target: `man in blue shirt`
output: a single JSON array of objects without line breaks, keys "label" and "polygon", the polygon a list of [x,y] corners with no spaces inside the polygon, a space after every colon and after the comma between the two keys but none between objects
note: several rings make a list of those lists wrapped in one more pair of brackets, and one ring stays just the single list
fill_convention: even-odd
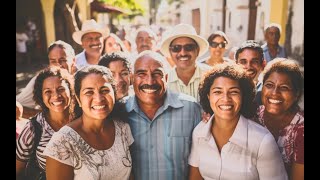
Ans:
[{"label": "man in blue shirt", "polygon": [[280,25],[275,23],[271,23],[265,27],[265,35],[264,33],[266,43],[263,45],[262,45],[264,57],[267,63],[277,57],[281,57],[286,58],[287,56],[284,47],[280,46],[279,43],[281,32],[281,27]]},{"label": "man in blue shirt", "polygon": [[192,136],[192,132],[194,128],[201,120],[201,113],[200,106],[193,97],[180,93],[175,93],[167,89],[166,80],[167,82],[167,75],[164,68],[161,55],[152,51],[148,50],[139,54],[134,64],[133,85],[136,96],[131,96],[126,103],[126,109],[129,114],[129,122],[134,140],[131,150],[132,162],[134,178],[140,180],[186,180],[188,176],[188,157],[190,152]]}]

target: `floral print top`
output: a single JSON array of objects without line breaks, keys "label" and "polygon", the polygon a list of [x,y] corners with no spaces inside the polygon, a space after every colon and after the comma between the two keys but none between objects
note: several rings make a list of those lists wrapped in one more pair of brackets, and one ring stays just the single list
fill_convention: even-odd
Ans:
[{"label": "floral print top", "polygon": [[[291,121],[290,124],[283,129],[279,131],[279,137],[275,137],[276,140],[277,138],[277,143],[279,147],[283,159],[286,166],[287,170],[291,169],[291,164],[294,163],[304,164],[304,117],[303,112],[299,110]],[[258,117],[257,119],[259,123],[265,127],[266,127],[265,122],[263,118],[265,107],[262,105],[258,107],[257,113]]]},{"label": "floral print top", "polygon": [[128,180],[130,175],[132,166],[132,161],[129,149],[129,146],[134,142],[129,125],[127,123],[120,121],[113,121],[115,126],[115,137],[114,144],[109,149],[103,150],[98,150],[92,147],[84,141],[84,140],[75,130],[68,126],[63,127],[53,135],[46,148],[44,154],[60,162],[68,165],[74,167],[74,179],[99,180]]}]

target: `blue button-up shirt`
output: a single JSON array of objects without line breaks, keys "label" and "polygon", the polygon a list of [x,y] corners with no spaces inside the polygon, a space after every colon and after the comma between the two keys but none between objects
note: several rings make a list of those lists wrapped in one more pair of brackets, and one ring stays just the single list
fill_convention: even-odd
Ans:
[{"label": "blue button-up shirt", "polygon": [[135,179],[142,180],[184,180],[188,178],[188,158],[191,146],[192,132],[194,128],[201,120],[201,111],[200,106],[193,97],[181,93],[177,94],[169,90],[167,90],[164,103],[156,112],[154,119],[150,120],[148,118],[140,109],[135,96],[130,97],[126,104],[126,109],[129,114],[129,124],[134,138],[134,142],[131,147],[131,154],[133,162],[133,171]]},{"label": "blue button-up shirt", "polygon": [[264,59],[265,59],[267,63],[274,59],[274,58],[279,57],[283,58],[287,58],[286,51],[285,53],[285,48],[279,45],[277,50],[277,54],[276,57],[271,57],[267,44],[266,42],[263,46],[262,44],[263,53],[264,55]]}]

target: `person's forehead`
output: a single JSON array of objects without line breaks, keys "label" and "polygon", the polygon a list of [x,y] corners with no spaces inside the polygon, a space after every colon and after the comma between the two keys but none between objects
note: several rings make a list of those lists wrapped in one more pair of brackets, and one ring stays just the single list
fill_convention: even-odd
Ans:
[{"label": "person's forehead", "polygon": [[144,37],[146,37],[153,38],[153,37],[149,32],[145,31],[139,31],[137,34],[137,38]]},{"label": "person's forehead", "polygon": [[184,42],[189,43],[194,42],[194,39],[193,39],[189,37],[177,37],[179,38],[174,38],[176,39],[172,40],[171,44],[182,43]]},{"label": "person's forehead", "polygon": [[150,56],[146,55],[144,56],[143,56],[136,60],[135,65],[135,69],[147,67],[151,67],[152,65],[152,68],[162,68],[162,64],[157,60]]},{"label": "person's forehead", "polygon": [[87,32],[89,33],[85,33],[82,37],[82,38],[87,37],[91,37],[102,36],[102,34],[97,32]]},{"label": "person's forehead", "polygon": [[279,32],[280,31],[278,27],[274,26],[272,26],[268,28],[267,31],[270,32]]}]

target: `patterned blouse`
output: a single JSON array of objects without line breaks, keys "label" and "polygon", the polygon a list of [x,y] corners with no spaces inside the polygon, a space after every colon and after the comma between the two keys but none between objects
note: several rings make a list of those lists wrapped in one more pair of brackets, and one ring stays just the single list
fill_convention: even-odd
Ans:
[{"label": "patterned blouse", "polygon": [[130,175],[132,166],[132,161],[129,149],[129,147],[134,141],[132,136],[130,127],[127,123],[120,121],[113,121],[115,125],[115,137],[114,144],[109,149],[103,150],[98,150],[92,147],[88,144],[85,141],[75,130],[68,126],[62,127],[59,131],[55,133],[45,149],[44,154],[64,164],[74,167],[74,180],[80,179],[93,180],[128,180]]},{"label": "patterned blouse", "polygon": [[[299,110],[294,117],[288,126],[287,125],[284,129],[280,130],[279,135],[277,142],[284,161],[286,166],[287,170],[292,168],[291,167],[292,163],[295,163],[304,164],[304,117],[303,113]],[[259,106],[257,113],[259,123],[266,127],[265,122],[263,118],[265,107],[263,105]]]},{"label": "patterned blouse", "polygon": [[[27,162],[30,158],[32,153],[32,149],[34,141],[34,135],[35,137],[34,129],[30,127],[32,126],[31,121],[29,121],[24,127],[24,128],[21,133],[16,142],[16,159],[20,161]],[[36,155],[38,163],[39,163],[39,167],[45,171],[45,166],[46,160],[44,155],[43,152],[47,144],[51,138],[54,132],[55,132],[47,122],[42,112],[36,115],[36,119],[39,124],[40,122],[40,124],[42,128],[42,133],[39,144],[36,150]]]}]

